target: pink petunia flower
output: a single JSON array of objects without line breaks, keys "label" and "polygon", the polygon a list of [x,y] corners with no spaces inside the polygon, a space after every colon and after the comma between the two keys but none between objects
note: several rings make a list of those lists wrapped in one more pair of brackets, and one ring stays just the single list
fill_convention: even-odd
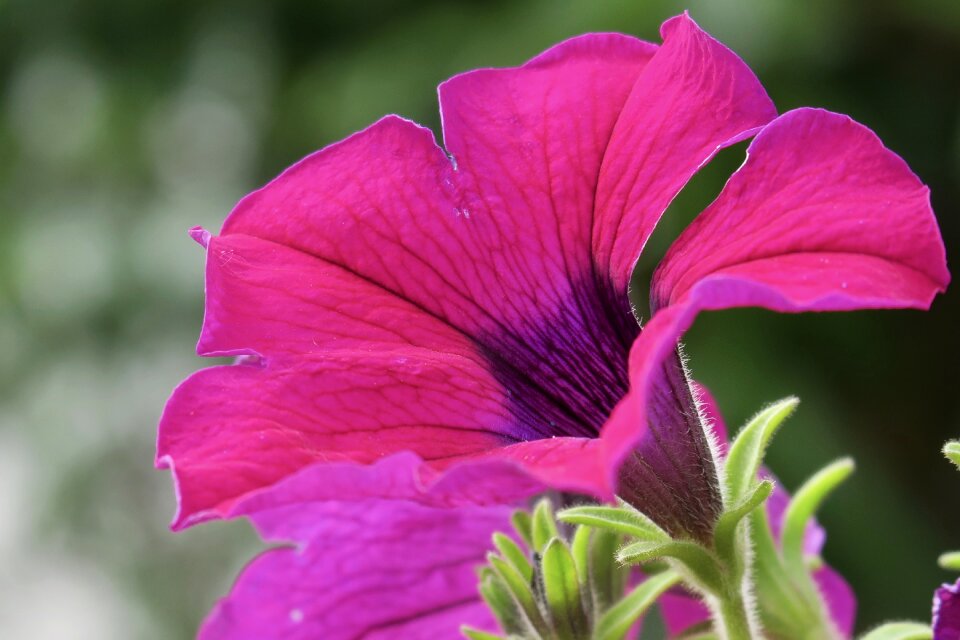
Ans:
[{"label": "pink petunia flower", "polygon": [[[843,115],[803,108],[780,116],[745,63],[683,15],[664,23],[660,47],[618,34],[585,35],[558,45],[518,68],[467,72],[439,86],[445,150],[429,131],[395,115],[308,157],[238,204],[216,238],[197,230],[196,237],[207,247],[206,308],[199,354],[242,356],[237,364],[201,370],[176,389],[160,422],[157,463],[173,470],[179,501],[175,527],[234,513],[239,503],[287,479],[323,467],[324,482],[311,487],[312,500],[399,496],[434,505],[430,486],[440,481],[461,490],[443,493],[448,504],[513,501],[549,487],[607,497],[617,491],[673,533],[706,538],[721,507],[712,453],[677,351],[677,341],[700,310],[752,305],[787,312],[886,307],[926,307],[949,280],[942,243],[924,185],[872,132]],[[628,302],[627,288],[635,261],[663,211],[689,178],[721,148],[756,134],[746,160],[717,198],[673,244],[650,284],[652,316],[641,330]],[[350,487],[329,476],[397,455],[409,481]]]}]

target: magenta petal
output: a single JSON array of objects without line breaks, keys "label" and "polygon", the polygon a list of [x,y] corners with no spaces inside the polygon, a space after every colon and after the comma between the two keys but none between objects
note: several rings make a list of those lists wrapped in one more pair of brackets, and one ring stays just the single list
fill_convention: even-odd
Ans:
[{"label": "magenta petal", "polygon": [[421,347],[469,357],[487,366],[470,339],[444,321],[345,268],[284,245],[242,234],[233,234],[212,238],[207,234],[206,288],[207,298],[202,332],[198,348],[200,355],[258,354],[271,360],[300,357],[331,350],[396,351],[400,358],[404,350]]},{"label": "magenta petal", "polygon": [[[158,442],[158,465],[172,468],[180,499],[175,528],[226,514],[243,495],[263,489],[318,461],[348,470],[352,463],[369,463],[398,452],[411,451],[418,463],[407,465],[408,483],[452,485],[463,482],[479,500],[513,502],[549,486],[608,498],[612,493],[601,440],[578,438],[541,438],[522,443],[513,433],[516,425],[505,409],[499,386],[470,360],[446,354],[409,350],[402,355],[347,352],[300,359],[290,366],[233,365],[202,370],[181,384],[170,399],[161,419]],[[471,458],[484,459],[484,471],[459,466]],[[354,491],[357,497],[377,496],[378,488]],[[344,498],[333,483],[326,499]]]},{"label": "magenta petal", "polygon": [[674,637],[693,626],[710,620],[710,610],[695,596],[685,594],[682,590],[676,589],[661,596],[658,603],[669,637]]},{"label": "magenta petal", "polygon": [[936,590],[934,599],[932,628],[933,627],[934,640],[955,640],[960,637],[960,580],[953,584],[945,584]]},{"label": "magenta petal", "polygon": [[198,372],[179,386],[167,404],[158,431],[158,463],[174,468],[181,500],[178,522],[201,512],[218,508],[245,493],[266,486],[315,461],[349,461],[367,463],[396,451],[413,450],[426,460],[467,456],[519,440],[510,433],[510,418],[503,407],[501,388],[476,362],[450,354],[411,350],[402,353],[329,353],[322,357],[300,358],[293,364],[220,366]]},{"label": "magenta petal", "polygon": [[[767,470],[763,469],[760,474],[777,481],[775,488],[765,505],[772,535],[775,540],[780,540],[783,528],[783,519],[791,497],[782,486]],[[815,520],[811,520],[808,524],[804,533],[803,546],[803,553],[810,556],[820,555],[826,540],[826,533],[822,526]]]},{"label": "magenta petal", "polygon": [[822,597],[827,606],[830,617],[844,638],[852,638],[856,612],[856,600],[853,590],[841,575],[827,565],[812,574]]},{"label": "magenta petal", "polygon": [[[204,640],[289,640],[322,638],[326,640],[380,639],[443,640],[458,638],[461,623],[493,631],[496,625],[478,595],[475,567],[483,563],[493,531],[509,529],[509,507],[465,507],[457,509],[439,509],[398,501],[368,500],[357,502],[306,502],[256,511],[249,516],[265,537],[278,542],[292,542],[297,546],[267,551],[246,568],[228,595],[212,610],[199,635]],[[300,486],[300,492],[311,493],[310,487]]]},{"label": "magenta petal", "polygon": [[776,116],[776,110],[757,79],[741,59],[698,27],[687,14],[668,20],[661,28],[664,43],[639,77],[620,115],[606,151],[597,190],[593,236],[594,258],[599,268],[611,279],[615,296],[624,296],[635,263],[644,244],[669,203],[696,171],[723,147],[743,139]]},{"label": "magenta petal", "polygon": [[589,34],[560,43],[521,67],[510,69],[484,69],[461,74],[441,84],[439,91],[445,146],[456,162],[461,208],[469,212],[478,258],[489,263],[482,250],[499,252],[498,281],[487,284],[495,288],[506,286],[509,299],[491,299],[492,308],[503,308],[499,316],[511,319],[519,312],[534,317],[563,305],[574,292],[571,287],[592,276],[591,229],[598,176],[612,131],[636,80],[658,47],[620,34]]},{"label": "magenta petal", "polygon": [[653,304],[658,308],[681,303],[701,310],[753,305],[786,312],[887,307],[928,307],[934,295],[945,288],[949,280],[941,237],[929,203],[928,190],[898,156],[887,150],[871,131],[842,115],[815,109],[801,109],[785,114],[763,129],[751,144],[745,165],[731,178],[719,196],[674,243],[654,277]]}]

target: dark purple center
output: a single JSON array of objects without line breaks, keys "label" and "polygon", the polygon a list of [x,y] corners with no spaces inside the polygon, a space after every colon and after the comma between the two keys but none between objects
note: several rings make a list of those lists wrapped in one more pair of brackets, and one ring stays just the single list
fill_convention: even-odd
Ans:
[{"label": "dark purple center", "polygon": [[[488,337],[481,343],[497,347],[484,349],[498,378],[510,394],[511,410],[516,419],[518,440],[526,441],[561,436],[596,438],[616,404],[627,393],[629,382],[627,367],[629,349],[641,330],[625,296],[599,294],[603,287],[578,286],[564,313],[528,328],[521,337],[512,333]],[[619,494],[675,536],[708,540],[722,506],[713,459],[679,355],[676,351],[666,361],[649,397],[648,432],[621,468]]]}]

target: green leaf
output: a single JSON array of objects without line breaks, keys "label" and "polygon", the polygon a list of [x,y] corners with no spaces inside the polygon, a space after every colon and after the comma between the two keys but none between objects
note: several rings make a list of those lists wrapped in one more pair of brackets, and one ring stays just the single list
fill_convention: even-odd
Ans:
[{"label": "green leaf", "polygon": [[844,458],[830,464],[811,477],[796,493],[785,512],[781,547],[785,568],[798,575],[807,575],[803,557],[803,540],[806,526],[828,495],[853,472],[855,464],[851,458]]},{"label": "green leaf", "polygon": [[528,583],[532,580],[533,574],[533,569],[528,558],[526,553],[509,537],[499,532],[493,534],[493,543],[503,558],[515,566]]},{"label": "green leaf", "polygon": [[561,640],[580,640],[588,635],[588,622],[581,602],[580,591],[580,584],[572,554],[566,544],[556,537],[547,544],[542,557],[542,564],[546,599],[554,626]]},{"label": "green leaf", "polygon": [[628,572],[626,568],[622,567],[615,562],[616,552],[622,541],[621,536],[610,531],[599,529],[592,529],[591,534],[588,561],[590,591],[593,595],[593,601],[594,610],[598,612],[606,610],[611,604],[621,597]]},{"label": "green leaf", "polygon": [[643,540],[651,540],[660,541],[669,539],[669,535],[647,517],[635,509],[629,508],[605,506],[582,506],[567,509],[557,514],[560,520],[567,523],[598,528],[630,536]]},{"label": "green leaf", "polygon": [[[540,611],[533,594],[530,585],[513,565],[491,552],[487,557],[488,562],[496,573],[509,593],[533,628],[544,637],[549,637],[549,628]],[[504,626],[508,633],[514,632]]]},{"label": "green leaf", "polygon": [[931,640],[933,636],[931,628],[926,624],[911,622],[894,622],[885,624],[871,631],[862,637],[861,640]]},{"label": "green leaf", "polygon": [[589,578],[589,553],[591,533],[592,530],[588,527],[581,526],[576,528],[571,545],[571,552],[573,556],[578,576],[582,584],[587,582]]},{"label": "green leaf", "polygon": [[487,569],[482,575],[479,588],[481,596],[501,627],[508,633],[515,633],[524,634],[529,630],[529,625],[521,612],[521,608],[502,579],[492,570]]},{"label": "green leaf", "polygon": [[538,502],[533,512],[531,532],[532,542],[532,549],[537,552],[543,552],[550,540],[560,537],[557,528],[552,508],[549,499],[545,498]]},{"label": "green leaf", "polygon": [[647,579],[605,613],[598,622],[593,636],[593,640],[622,640],[633,625],[657,599],[661,594],[681,581],[681,576],[674,571],[667,571]]},{"label": "green leaf", "polygon": [[532,534],[532,522],[530,514],[524,510],[516,510],[511,517],[511,522],[513,527],[528,548],[533,549]]},{"label": "green leaf", "polygon": [[939,566],[944,569],[950,571],[960,571],[960,551],[953,551],[942,554],[938,559]]},{"label": "green leaf", "polygon": [[715,545],[718,555],[728,561],[738,557],[737,540],[737,530],[739,525],[746,516],[763,504],[773,491],[774,483],[769,480],[764,480],[755,485],[752,490],[737,506],[721,515],[715,526],[714,535]]},{"label": "green leaf", "polygon": [[617,559],[622,562],[630,564],[637,564],[666,557],[678,560],[701,582],[704,588],[715,593],[720,592],[724,586],[718,561],[708,550],[696,543],[682,540],[671,540],[663,542],[642,541],[627,545],[617,553]]},{"label": "green leaf", "polygon": [[761,411],[744,426],[731,444],[725,463],[725,484],[727,491],[727,498],[730,504],[739,504],[745,497],[755,480],[770,440],[783,421],[794,411],[800,400],[795,397],[788,397],[773,404]]},{"label": "green leaf", "polygon": [[472,628],[466,625],[460,626],[460,631],[464,636],[470,640],[507,640],[502,636],[500,636]]},{"label": "green leaf", "polygon": [[953,440],[946,443],[943,449],[944,455],[960,469],[960,440]]}]

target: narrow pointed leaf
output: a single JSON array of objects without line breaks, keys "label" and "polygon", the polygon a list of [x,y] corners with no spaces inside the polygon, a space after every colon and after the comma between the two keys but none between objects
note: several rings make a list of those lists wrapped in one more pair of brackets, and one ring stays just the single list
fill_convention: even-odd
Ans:
[{"label": "narrow pointed leaf", "polygon": [[944,447],[943,452],[945,456],[959,468],[960,468],[960,440],[954,440],[952,441],[948,441]]},{"label": "narrow pointed leaf", "polygon": [[933,637],[932,631],[929,626],[921,623],[909,622],[893,622],[881,626],[871,631],[861,638],[861,640],[931,640]]},{"label": "narrow pointed leaf", "polygon": [[481,596],[503,630],[509,633],[525,633],[529,627],[519,605],[502,579],[491,570],[482,577],[479,589]]},{"label": "narrow pointed leaf", "polygon": [[527,547],[535,550],[533,546],[532,533],[532,520],[529,512],[522,510],[516,510],[511,517],[511,523],[518,534],[527,546]]},{"label": "narrow pointed leaf", "polygon": [[696,578],[702,582],[704,587],[712,591],[719,591],[722,587],[722,579],[717,560],[704,548],[696,543],[685,541],[672,540],[665,542],[642,541],[627,545],[617,553],[617,559],[622,562],[632,564],[638,564],[652,560],[663,558],[672,558],[681,562]]},{"label": "narrow pointed leaf", "polygon": [[585,637],[588,632],[587,619],[581,602],[579,582],[573,557],[568,547],[560,540],[554,537],[545,548],[542,560],[546,598],[555,629],[562,640],[579,640]]},{"label": "narrow pointed leaf", "polygon": [[543,499],[538,502],[533,513],[532,520],[531,531],[533,550],[542,553],[551,539],[560,537],[557,528],[552,508],[548,499]]},{"label": "narrow pointed leaf", "polygon": [[493,543],[503,558],[512,564],[521,574],[528,583],[531,581],[533,574],[533,569],[526,554],[510,537],[498,532],[493,535]]},{"label": "narrow pointed leaf", "polygon": [[513,565],[492,553],[488,555],[488,561],[533,628],[544,637],[549,637],[548,627],[540,612],[529,583],[525,580],[521,574]]},{"label": "narrow pointed leaf", "polygon": [[854,471],[854,462],[848,458],[843,458],[825,467],[808,480],[796,493],[785,512],[782,536],[782,551],[785,567],[798,575],[806,575],[807,571],[803,560],[803,540],[807,525],[810,520],[830,493]]},{"label": "narrow pointed leaf", "polygon": [[636,510],[605,506],[582,506],[563,510],[558,516],[561,521],[571,524],[584,525],[607,530],[626,535],[643,540],[668,540],[669,536],[659,527],[648,518]]},{"label": "narrow pointed leaf", "polygon": [[767,479],[756,484],[751,492],[736,506],[722,515],[715,526],[714,536],[717,553],[723,558],[730,559],[736,557],[736,535],[738,527],[745,517],[763,504],[773,491],[775,484]]},{"label": "narrow pointed leaf", "polygon": [[950,571],[960,571],[960,551],[953,551],[942,554],[938,559],[939,566],[944,569]]},{"label": "narrow pointed leaf", "polygon": [[461,633],[470,640],[506,640],[504,637],[472,628],[465,625],[460,628]]},{"label": "narrow pointed leaf", "polygon": [[630,629],[656,600],[664,592],[681,581],[681,577],[677,572],[667,571],[649,578],[639,585],[628,595],[607,611],[600,619],[594,632],[593,640],[622,640]]},{"label": "narrow pointed leaf", "polygon": [[622,540],[620,535],[603,529],[592,529],[588,559],[590,590],[593,595],[594,600],[593,604],[595,611],[604,611],[614,602],[619,599],[623,591],[628,571],[613,561]]},{"label": "narrow pointed leaf", "polygon": [[579,526],[575,531],[571,545],[571,550],[579,579],[582,584],[587,582],[589,578],[589,564],[590,542],[592,529],[589,527]]},{"label": "narrow pointed leaf", "polygon": [[737,504],[741,502],[753,484],[763,460],[768,443],[781,424],[795,409],[799,402],[794,396],[779,401],[761,411],[744,426],[731,445],[725,464],[725,477],[728,500],[730,504]]}]

